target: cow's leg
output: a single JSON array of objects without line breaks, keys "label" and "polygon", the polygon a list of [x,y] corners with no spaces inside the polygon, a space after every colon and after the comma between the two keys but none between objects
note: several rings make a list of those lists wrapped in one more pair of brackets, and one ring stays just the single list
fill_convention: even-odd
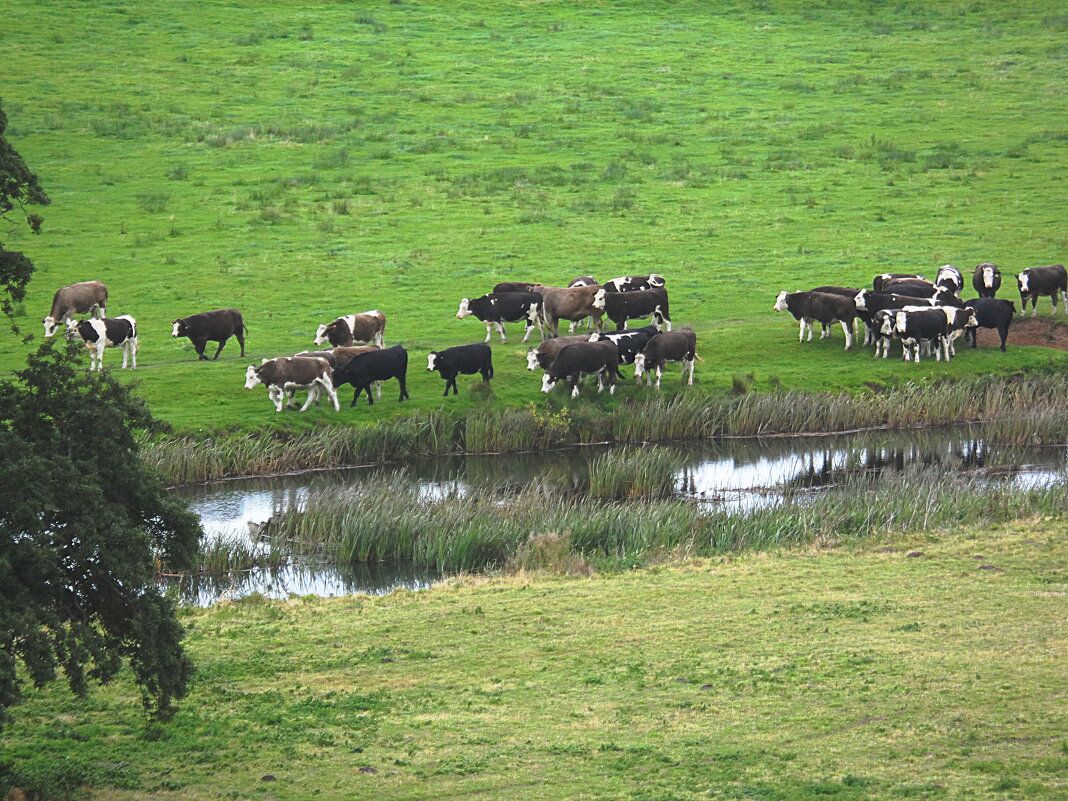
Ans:
[{"label": "cow's leg", "polygon": [[799,322],[799,342],[803,342],[806,326],[806,321],[802,318]]},{"label": "cow's leg", "polygon": [[122,353],[123,357],[122,364],[120,369],[127,369],[128,360],[129,352],[129,340],[125,340],[120,346],[120,349]]},{"label": "cow's leg", "polygon": [[[234,333],[239,343],[240,349],[240,355],[242,358],[245,357],[245,350],[244,331],[240,329]],[[222,347],[221,345],[220,350],[221,352]]]},{"label": "cow's leg", "polygon": [[573,320],[569,322],[568,330],[568,334],[573,334],[577,326],[579,321]]},{"label": "cow's leg", "polygon": [[658,391],[660,389],[662,373],[662,368],[658,364],[656,372],[656,379],[655,386]]},{"label": "cow's leg", "polygon": [[579,394],[579,389],[578,385],[579,379],[579,374],[577,373],[568,377],[568,380],[572,388],[571,398],[576,398]]},{"label": "cow's leg", "polygon": [[99,371],[102,370],[104,353],[107,343],[106,337],[101,337],[98,341],[95,351],[95,357],[96,365],[95,370]]},{"label": "cow's leg", "polygon": [[525,343],[527,342],[533,327],[532,322],[527,318],[525,325],[526,325],[524,335],[520,343]]},{"label": "cow's leg", "polygon": [[506,334],[504,324],[502,321],[498,321],[496,324],[502,343],[506,342]]},{"label": "cow's leg", "polygon": [[397,376],[400,387],[400,391],[399,402],[407,399],[410,397],[406,388],[406,375],[403,373]]},{"label": "cow's leg", "polygon": [[382,395],[382,387],[383,381],[376,381],[372,382],[375,389],[377,399],[381,401]]},{"label": "cow's leg", "polygon": [[306,401],[300,409],[301,413],[305,411],[316,401],[317,401],[321,392],[321,385],[315,380],[308,388],[308,393]]},{"label": "cow's leg", "polygon": [[689,376],[688,385],[693,385],[693,380],[694,370],[696,358],[696,354],[694,354],[694,357],[683,361],[683,371],[685,374],[687,363],[689,367]]},{"label": "cow's leg", "polygon": [[220,343],[218,348],[215,354],[212,358],[212,360],[217,360],[227,340],[223,339]]},{"label": "cow's leg", "polygon": [[487,331],[486,336],[484,343],[488,343],[491,341],[491,337],[493,329],[493,323],[488,321],[485,323]]},{"label": "cow's leg", "polygon": [[845,337],[846,343],[845,350],[851,349],[852,343],[852,331],[850,326],[844,321],[840,321]]},{"label": "cow's leg", "polygon": [[131,369],[136,369],[137,365],[137,353],[139,346],[139,342],[136,336],[129,341],[130,345],[131,359],[132,362]]},{"label": "cow's leg", "polygon": [[288,406],[289,400],[287,394],[282,387],[272,387],[275,393],[273,400],[277,412],[281,412],[284,406]]},{"label": "cow's leg", "polygon": [[327,396],[331,401],[336,412],[340,411],[339,403],[335,388],[333,387],[332,378],[323,376],[318,379]]},{"label": "cow's leg", "polygon": [[368,398],[369,405],[373,405],[372,390],[372,386],[373,382],[368,382],[365,386],[366,393]]}]

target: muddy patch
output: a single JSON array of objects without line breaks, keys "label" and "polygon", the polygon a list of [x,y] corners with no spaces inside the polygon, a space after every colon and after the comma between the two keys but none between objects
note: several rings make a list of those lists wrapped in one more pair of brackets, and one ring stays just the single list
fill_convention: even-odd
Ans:
[{"label": "muddy patch", "polygon": [[[1034,318],[1017,316],[1013,320],[1008,333],[1007,346],[1036,346],[1068,350],[1068,320],[1060,314],[1055,321],[1051,315],[1042,316],[1041,311],[1039,316]],[[999,347],[1000,339],[995,329],[979,329],[977,340],[979,347]]]}]

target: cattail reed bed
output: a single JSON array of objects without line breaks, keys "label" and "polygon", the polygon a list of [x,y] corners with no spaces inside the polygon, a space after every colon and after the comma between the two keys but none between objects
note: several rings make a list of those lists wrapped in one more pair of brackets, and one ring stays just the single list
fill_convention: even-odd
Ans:
[{"label": "cattail reed bed", "polygon": [[463,418],[449,411],[422,412],[373,426],[331,425],[300,431],[277,430],[202,437],[183,436],[145,440],[142,445],[143,458],[158,466],[169,482],[176,485],[244,475],[262,475],[395,461],[406,458],[461,453],[475,454],[531,451],[594,442],[637,443],[732,436],[755,436],[828,433],[881,428],[901,429],[983,421],[985,437],[1007,444],[1062,443],[1068,440],[1068,379],[1058,376],[1020,378],[990,378],[925,385],[906,383],[893,388],[836,394],[794,392],[750,393],[737,396],[711,397],[684,391],[621,404],[610,411],[586,401],[563,407],[487,408]]}]

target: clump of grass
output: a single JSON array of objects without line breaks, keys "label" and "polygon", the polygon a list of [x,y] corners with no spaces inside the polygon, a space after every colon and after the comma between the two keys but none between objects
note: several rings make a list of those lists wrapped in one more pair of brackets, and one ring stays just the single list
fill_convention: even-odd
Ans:
[{"label": "clump of grass", "polygon": [[589,495],[598,498],[669,498],[675,490],[675,473],[677,466],[677,458],[671,451],[664,448],[649,447],[645,448],[625,448],[608,452],[595,457],[589,464]]},{"label": "clump of grass", "polygon": [[509,566],[510,571],[541,572],[568,575],[592,575],[592,569],[582,556],[573,552],[570,531],[558,532],[543,532],[532,534],[518,549]]}]

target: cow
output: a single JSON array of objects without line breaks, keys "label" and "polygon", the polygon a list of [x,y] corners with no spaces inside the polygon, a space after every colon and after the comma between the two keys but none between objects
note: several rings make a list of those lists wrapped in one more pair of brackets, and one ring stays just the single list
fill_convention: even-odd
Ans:
[{"label": "cow", "polygon": [[1060,294],[1065,293],[1064,313],[1068,316],[1068,272],[1062,264],[1043,267],[1028,268],[1016,275],[1017,283],[1021,298],[1021,314],[1025,314],[1028,300],[1032,303],[1032,317],[1037,316],[1037,299],[1041,296],[1050,296],[1053,304],[1053,314],[1056,314]]},{"label": "cow", "polygon": [[[889,316],[884,323],[882,333],[887,336],[893,334],[901,340],[903,347],[903,359],[911,362],[914,353],[916,363],[919,363],[922,342],[931,342],[935,344],[936,361],[944,351],[948,360],[948,345],[945,341],[948,327],[946,314],[939,309],[930,308],[912,311],[896,310],[891,324]],[[888,326],[892,326],[892,330],[888,330]]]},{"label": "cow", "polygon": [[525,335],[521,341],[526,342],[535,326],[544,337],[542,321],[543,298],[538,292],[522,292],[490,293],[474,299],[462,298],[456,316],[458,320],[472,315],[485,323],[487,332],[484,342],[490,342],[493,327],[497,328],[502,342],[506,342],[504,323],[522,321],[526,324]]},{"label": "cow", "polygon": [[950,292],[959,297],[963,288],[963,277],[960,270],[951,264],[946,264],[939,269],[934,284]]},{"label": "cow", "polygon": [[122,315],[115,318],[95,318],[79,321],[71,319],[67,321],[68,336],[78,336],[83,340],[91,355],[90,370],[101,370],[105,348],[121,347],[123,355],[122,369],[127,369],[128,359],[131,363],[131,369],[136,369],[136,360],[138,345],[136,320],[132,316]]},{"label": "cow", "polygon": [[[607,333],[595,333],[591,335],[589,341],[597,341],[608,339],[616,343],[619,356],[619,364],[630,364],[634,363],[636,356],[642,352],[645,346],[651,338],[660,334],[659,329],[654,325],[649,325],[638,329]],[[617,372],[618,378],[623,378],[622,374]]]},{"label": "cow", "polygon": [[200,360],[208,360],[204,353],[207,341],[219,342],[219,347],[211,360],[216,360],[229,337],[235,336],[239,343],[242,357],[245,357],[245,346],[244,335],[247,331],[240,312],[235,309],[220,309],[196,314],[173,321],[172,337],[188,337],[192,342]]},{"label": "cow", "polygon": [[399,402],[409,398],[406,386],[406,375],[408,356],[407,352],[400,344],[388,348],[360,355],[333,371],[333,384],[335,388],[347,383],[353,385],[355,389],[350,408],[356,405],[362,391],[366,391],[369,406],[373,404],[371,386],[375,382],[396,378],[400,386]]},{"label": "cow", "polygon": [[580,342],[567,345],[561,350],[543,377],[542,392],[549,393],[561,379],[566,379],[571,387],[571,398],[579,395],[578,382],[582,374],[596,374],[598,378],[598,392],[602,391],[606,379],[610,387],[609,393],[614,394],[618,362],[618,353],[614,342],[606,340],[597,342]]},{"label": "cow", "polygon": [[358,342],[378,345],[381,349],[384,345],[384,330],[386,326],[386,317],[380,310],[370,310],[365,312],[346,315],[338,318],[329,323],[320,324],[314,338],[314,344],[321,345],[328,343],[335,347],[349,347]]},{"label": "cow", "polygon": [[891,341],[894,337],[894,319],[898,309],[881,309],[871,314],[871,322],[869,326],[871,333],[871,340],[875,346],[874,358],[887,358]]},{"label": "cow", "polygon": [[930,306],[941,305],[961,306],[961,301],[950,293],[940,289],[935,297],[923,298],[869,290],[863,290],[857,294],[854,302],[857,308],[857,315],[866,325],[866,335],[864,344],[878,343],[880,336],[874,317],[880,310],[895,310],[910,306]]},{"label": "cow", "polygon": [[658,274],[618,277],[607,282],[603,285],[607,293],[625,292],[661,288],[665,286],[665,279]]},{"label": "cow", "polygon": [[666,289],[662,288],[614,293],[607,293],[604,298],[605,303],[604,314],[616,324],[616,331],[625,330],[627,320],[631,319],[651,317],[659,329],[663,325],[667,331],[671,330],[668,296]]},{"label": "cow", "polygon": [[558,336],[558,326],[560,318],[576,322],[591,316],[598,331],[601,327],[601,318],[605,305],[605,288],[595,285],[565,288],[540,286],[533,289],[543,297],[542,315],[548,335],[552,337]]},{"label": "cow", "polygon": [[902,296],[908,296],[919,299],[935,299],[939,304],[961,306],[962,304],[957,295],[950,291],[926,281],[909,281],[903,280],[886,285],[885,292]]},{"label": "cow", "polygon": [[65,324],[77,314],[89,314],[98,318],[105,318],[108,291],[105,285],[97,279],[64,286],[55,292],[49,315],[42,319],[46,339],[53,336],[58,327]]},{"label": "cow", "polygon": [[591,276],[578,276],[567,284],[568,288],[579,286],[594,286],[599,285],[595,278]]},{"label": "cow", "polygon": [[494,375],[491,348],[485,342],[448,348],[442,351],[431,351],[428,357],[427,371],[437,371],[446,382],[443,397],[448,395],[450,385],[454,395],[458,394],[456,379],[459,374],[472,374],[481,373],[484,382],[488,382]]},{"label": "cow", "polygon": [[837,322],[841,323],[846,339],[845,350],[850,349],[852,344],[852,326],[857,314],[856,302],[840,295],[815,292],[799,292],[789,293],[783,290],[778,296],[773,308],[777,311],[788,310],[800,324],[799,341],[803,341],[806,328],[808,332],[808,340],[812,341],[812,322],[817,321],[825,325],[821,339],[829,335],[827,325]]},{"label": "cow", "polygon": [[303,351],[293,355],[300,357],[320,358],[324,359],[334,368],[342,365],[359,355],[382,349],[377,345],[371,345],[336,347],[330,349],[314,351]]},{"label": "cow", "polygon": [[308,398],[299,411],[305,411],[325,392],[333,404],[335,411],[339,411],[339,404],[332,378],[332,368],[325,359],[296,356],[289,356],[263,360],[259,366],[249,365],[246,371],[245,389],[250,390],[261,383],[267,386],[269,398],[279,412],[287,407],[294,391],[300,389],[308,389]]},{"label": "cow", "polygon": [[932,307],[921,305],[919,306],[906,306],[901,310],[906,312],[919,311],[927,311],[930,307],[943,313],[946,318],[946,333],[941,344],[947,361],[956,354],[954,342],[962,335],[976,326],[974,312],[971,308],[936,305]]},{"label": "cow", "polygon": [[510,292],[527,292],[531,291],[533,287],[542,285],[537,282],[501,282],[494,286],[490,294]]},{"label": "cow", "polygon": [[901,279],[911,280],[918,279],[926,281],[927,280],[922,274],[892,273],[886,273],[875,276],[872,283],[872,289],[877,292],[886,292],[891,291],[885,287],[889,283]]},{"label": "cow", "polygon": [[1001,285],[1001,276],[1000,269],[993,263],[985,262],[977,265],[973,273],[972,283],[974,289],[980,297],[986,297],[993,298]]},{"label": "cow", "polygon": [[[862,290],[855,288],[836,286],[820,286],[807,291],[841,295],[853,299]],[[854,335],[856,332],[858,322],[862,322],[859,316],[854,322]],[[869,344],[866,337],[864,344]]]},{"label": "cow", "polygon": [[677,331],[665,332],[649,340],[642,352],[635,359],[635,379],[639,379],[642,374],[646,375],[647,384],[652,383],[652,374],[655,370],[656,378],[655,387],[659,390],[663,366],[668,362],[682,362],[682,377],[686,378],[687,366],[689,370],[688,384],[692,386],[696,351],[696,333],[690,329],[685,328]]},{"label": "cow", "polygon": [[590,335],[576,335],[559,337],[544,340],[537,347],[529,349],[527,353],[527,370],[532,371],[537,369],[548,370],[562,348],[573,343],[590,341]]},{"label": "cow", "polygon": [[970,338],[973,348],[977,347],[977,327],[997,329],[1000,339],[1000,348],[1001,352],[1006,352],[1006,342],[1009,328],[1015,313],[1015,307],[1012,301],[990,297],[981,297],[965,301],[965,306],[972,308],[975,313],[976,326],[966,333],[966,340]]}]

